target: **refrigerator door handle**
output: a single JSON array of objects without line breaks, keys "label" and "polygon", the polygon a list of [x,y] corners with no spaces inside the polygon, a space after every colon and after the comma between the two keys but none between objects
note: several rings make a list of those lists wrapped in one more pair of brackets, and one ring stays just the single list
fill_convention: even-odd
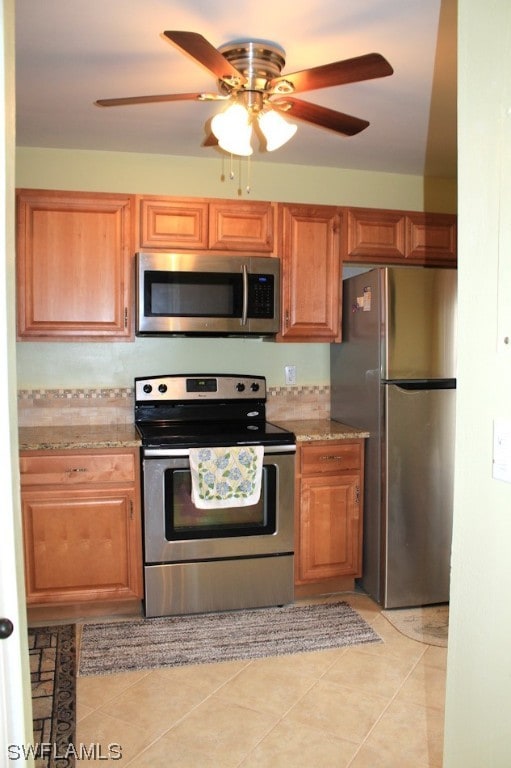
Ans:
[{"label": "refrigerator door handle", "polygon": [[456,379],[445,379],[421,380],[385,380],[383,383],[387,385],[393,385],[408,391],[430,390],[451,389],[456,389]]}]

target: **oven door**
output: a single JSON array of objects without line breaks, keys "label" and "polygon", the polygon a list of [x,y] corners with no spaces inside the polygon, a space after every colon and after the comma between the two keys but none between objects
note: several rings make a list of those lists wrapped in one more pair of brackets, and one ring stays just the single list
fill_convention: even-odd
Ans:
[{"label": "oven door", "polygon": [[187,450],[145,449],[143,461],[143,489],[145,548],[145,563],[175,563],[200,560],[260,556],[294,552],[294,476],[295,446],[272,447],[265,447],[260,501],[255,505],[214,510],[196,508],[191,499],[191,477]]}]

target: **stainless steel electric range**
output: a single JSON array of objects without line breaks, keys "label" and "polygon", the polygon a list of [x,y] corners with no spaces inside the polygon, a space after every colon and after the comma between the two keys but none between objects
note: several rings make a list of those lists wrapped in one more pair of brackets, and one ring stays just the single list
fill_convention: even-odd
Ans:
[{"label": "stainless steel electric range", "polygon": [[[149,617],[206,612],[287,604],[294,600],[294,489],[296,441],[294,434],[266,421],[266,381],[264,377],[227,374],[179,374],[135,378],[135,423],[142,440],[141,456],[144,539],[145,615]],[[260,498],[255,504],[214,509],[198,509],[192,501],[189,453],[190,448],[256,445],[264,446]]]}]

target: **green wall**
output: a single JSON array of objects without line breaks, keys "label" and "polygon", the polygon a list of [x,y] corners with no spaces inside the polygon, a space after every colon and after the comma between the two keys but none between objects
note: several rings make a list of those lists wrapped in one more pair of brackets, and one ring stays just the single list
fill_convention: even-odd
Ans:
[{"label": "green wall", "polygon": [[445,722],[444,768],[509,768],[511,764],[510,714],[511,710],[511,670],[510,657],[511,617],[510,599],[511,483],[493,477],[495,421],[511,422],[511,345],[505,341],[511,337],[511,77],[511,3],[507,0],[489,0],[484,3],[460,0],[458,7],[459,224],[460,259],[458,273],[458,368],[455,485]]},{"label": "green wall", "polygon": [[[450,179],[425,179],[421,177],[250,161],[250,195],[245,192],[247,168],[246,161],[234,163],[235,181],[221,181],[222,173],[228,169],[220,157],[200,159],[187,157],[33,148],[18,148],[16,155],[16,187],[230,198],[238,198],[239,179],[237,173],[241,172],[242,197],[278,201],[361,206],[442,212],[454,212],[456,208],[456,182]],[[75,343],[21,342],[17,344],[18,389],[125,387],[132,385],[134,376],[180,372],[233,372],[265,375],[270,386],[284,386],[284,365],[296,365],[298,385],[325,384],[329,382],[329,346],[325,344],[279,344],[258,339],[137,339],[132,343]]]}]

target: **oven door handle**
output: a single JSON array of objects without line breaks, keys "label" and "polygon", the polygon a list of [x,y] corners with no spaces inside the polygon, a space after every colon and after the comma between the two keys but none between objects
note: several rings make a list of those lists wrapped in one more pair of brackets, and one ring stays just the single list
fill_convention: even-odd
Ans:
[{"label": "oven door handle", "polygon": [[248,309],[248,274],[247,265],[243,263],[242,274],[243,291],[242,308],[242,314],[241,323],[244,327],[247,323]]},{"label": "oven door handle", "polygon": [[[144,457],[189,457],[189,449],[175,448],[143,448]],[[296,452],[296,444],[287,444],[285,445],[280,445],[264,446],[264,455],[271,454],[292,453]],[[238,443],[238,445],[254,445],[257,443]]]}]

